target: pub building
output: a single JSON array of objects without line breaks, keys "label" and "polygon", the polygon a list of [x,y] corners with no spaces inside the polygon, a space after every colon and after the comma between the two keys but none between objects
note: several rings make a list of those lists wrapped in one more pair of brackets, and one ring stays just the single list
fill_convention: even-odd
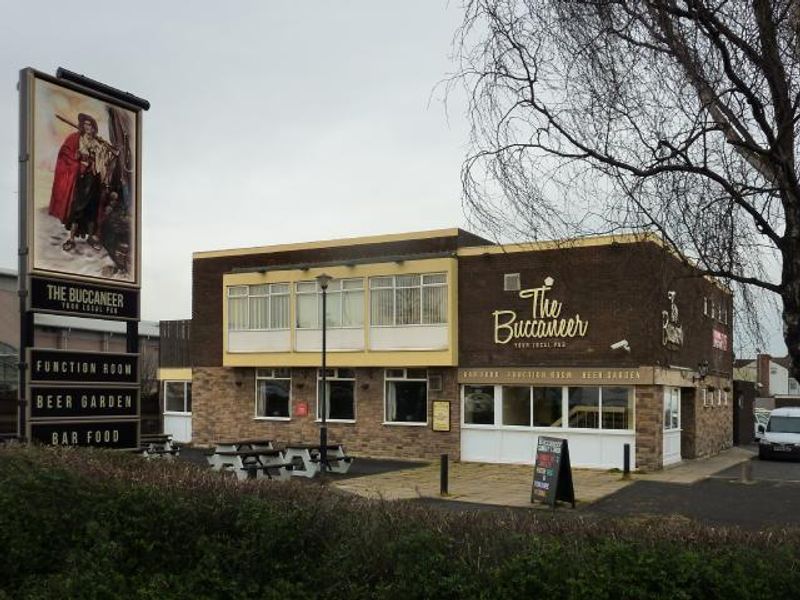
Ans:
[{"label": "pub building", "polygon": [[732,444],[732,295],[723,285],[696,272],[653,235],[621,235],[501,246],[459,228],[402,234],[195,253],[193,259],[192,371],[192,439],[197,445],[210,445],[220,438],[266,437],[279,442],[319,440],[321,383],[322,293],[318,275],[332,277],[326,289],[327,372],[326,389],[329,437],[357,456],[433,459],[442,454],[464,461],[532,464],[539,435],[567,438],[574,467],[622,468],[625,443],[630,445],[632,468],[655,470],[685,459],[717,454]]}]

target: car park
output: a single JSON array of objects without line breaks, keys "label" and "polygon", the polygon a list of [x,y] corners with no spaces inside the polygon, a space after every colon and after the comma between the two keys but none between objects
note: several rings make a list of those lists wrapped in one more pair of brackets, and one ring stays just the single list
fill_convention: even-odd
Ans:
[{"label": "car park", "polygon": [[757,428],[761,434],[759,442],[759,459],[788,458],[800,458],[800,407],[788,407],[773,410],[766,425],[758,424]]}]

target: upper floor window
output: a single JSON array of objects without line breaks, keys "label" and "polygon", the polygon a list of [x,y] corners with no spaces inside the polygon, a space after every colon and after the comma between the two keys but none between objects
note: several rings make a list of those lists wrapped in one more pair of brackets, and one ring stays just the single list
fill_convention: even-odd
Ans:
[{"label": "upper floor window", "polygon": [[[333,328],[362,327],[364,319],[364,284],[362,278],[331,280],[328,285],[326,296],[326,327]],[[322,324],[322,291],[317,281],[306,281],[296,283],[297,307],[296,323],[298,329],[320,329]]]},{"label": "upper floor window", "polygon": [[284,283],[273,283],[275,284],[245,285],[228,287],[228,330],[272,330],[289,329],[289,285]]},{"label": "upper floor window", "polygon": [[447,276],[444,272],[434,274],[424,274],[370,277],[370,300],[371,324],[375,326],[434,325],[447,323]]}]

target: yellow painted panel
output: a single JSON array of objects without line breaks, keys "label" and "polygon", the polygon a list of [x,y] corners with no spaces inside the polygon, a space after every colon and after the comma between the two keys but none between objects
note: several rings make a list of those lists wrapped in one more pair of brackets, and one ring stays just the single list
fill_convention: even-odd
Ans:
[{"label": "yellow painted panel", "polygon": [[157,377],[160,381],[168,380],[191,381],[192,379],[192,368],[158,368]]},{"label": "yellow painted panel", "polygon": [[[328,367],[401,367],[456,366],[455,353],[448,351],[405,351],[383,352],[327,352],[326,363]],[[321,352],[316,352],[293,353],[248,353],[234,354],[228,353],[224,354],[223,366],[228,367],[319,367],[321,363]]]}]

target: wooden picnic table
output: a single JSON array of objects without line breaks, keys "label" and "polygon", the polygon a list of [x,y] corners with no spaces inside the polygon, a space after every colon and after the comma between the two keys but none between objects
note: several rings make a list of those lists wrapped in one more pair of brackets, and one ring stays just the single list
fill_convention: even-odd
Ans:
[{"label": "wooden picnic table", "polygon": [[279,478],[283,479],[288,478],[291,465],[285,458],[282,450],[273,448],[270,440],[258,439],[258,440],[251,439],[247,440],[223,440],[216,443],[215,450],[207,454],[207,460],[213,469],[217,471],[233,471],[239,480],[266,477],[272,480],[272,471],[276,471]]},{"label": "wooden picnic table", "polygon": [[352,457],[346,456],[342,444],[329,444],[325,446],[327,455],[326,464],[322,465],[320,444],[287,442],[285,446],[284,457],[287,463],[291,462],[294,466],[291,472],[293,476],[302,476],[311,478],[321,471],[344,474],[348,472],[352,461]]}]

